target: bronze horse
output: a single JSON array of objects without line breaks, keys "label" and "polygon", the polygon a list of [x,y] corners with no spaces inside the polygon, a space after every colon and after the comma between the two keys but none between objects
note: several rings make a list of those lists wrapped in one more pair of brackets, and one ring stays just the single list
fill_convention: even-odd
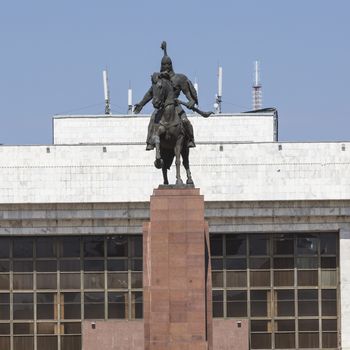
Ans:
[{"label": "bronze horse", "polygon": [[152,87],[153,95],[152,104],[158,111],[155,120],[153,138],[156,148],[156,158],[154,163],[157,169],[162,169],[164,184],[169,184],[167,173],[175,156],[176,174],[176,185],[184,185],[180,173],[180,167],[181,161],[180,156],[182,156],[183,164],[186,170],[187,176],[186,184],[190,185],[194,185],[189,166],[189,149],[187,146],[187,140],[180,116],[176,112],[175,106],[178,102],[175,98],[173,85],[167,72],[163,73],[154,73],[152,76]]}]

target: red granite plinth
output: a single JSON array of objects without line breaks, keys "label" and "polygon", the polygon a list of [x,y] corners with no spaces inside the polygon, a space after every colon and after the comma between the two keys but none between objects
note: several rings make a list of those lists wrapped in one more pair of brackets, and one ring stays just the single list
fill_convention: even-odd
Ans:
[{"label": "red granite plinth", "polygon": [[155,189],[150,201],[150,222],[144,224],[143,236],[144,248],[144,272],[143,276],[144,288],[144,322],[145,350],[181,349],[202,350],[212,349],[211,275],[210,264],[208,226],[204,219],[204,198],[199,193],[199,189],[189,188],[165,188]]}]

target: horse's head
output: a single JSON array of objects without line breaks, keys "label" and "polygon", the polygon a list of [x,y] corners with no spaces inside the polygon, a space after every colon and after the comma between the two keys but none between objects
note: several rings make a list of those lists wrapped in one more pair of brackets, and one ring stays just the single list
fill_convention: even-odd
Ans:
[{"label": "horse's head", "polygon": [[153,98],[152,103],[154,107],[154,108],[159,109],[163,107],[166,100],[171,90],[171,84],[169,75],[165,72],[161,72],[163,73],[154,73],[151,78],[152,80],[152,86]]}]

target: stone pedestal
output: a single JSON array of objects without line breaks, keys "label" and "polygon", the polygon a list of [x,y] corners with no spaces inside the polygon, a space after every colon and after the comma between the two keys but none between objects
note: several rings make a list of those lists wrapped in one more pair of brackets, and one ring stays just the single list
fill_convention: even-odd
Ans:
[{"label": "stone pedestal", "polygon": [[203,350],[212,349],[212,318],[211,295],[211,279],[208,226],[204,219],[204,198],[199,193],[199,189],[189,188],[172,188],[164,187],[155,190],[151,197],[150,208],[150,222],[144,224],[143,236],[144,248],[144,312],[145,350]]}]

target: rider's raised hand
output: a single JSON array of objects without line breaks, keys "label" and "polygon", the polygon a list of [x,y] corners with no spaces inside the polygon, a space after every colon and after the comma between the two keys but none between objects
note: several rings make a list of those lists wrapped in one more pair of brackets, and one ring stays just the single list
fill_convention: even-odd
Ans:
[{"label": "rider's raised hand", "polygon": [[133,112],[136,114],[140,113],[143,107],[141,104],[136,104],[135,103]]}]

